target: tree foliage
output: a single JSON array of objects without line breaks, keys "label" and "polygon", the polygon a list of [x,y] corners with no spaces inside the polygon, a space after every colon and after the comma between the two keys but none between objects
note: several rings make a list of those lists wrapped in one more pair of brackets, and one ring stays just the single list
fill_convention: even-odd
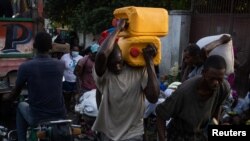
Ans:
[{"label": "tree foliage", "polygon": [[121,7],[128,6],[132,6],[155,7],[161,7],[170,10],[172,7],[185,9],[189,9],[188,4],[186,4],[192,0],[125,0],[70,0],[47,0],[45,4],[45,11],[48,18],[54,22],[62,23],[62,25],[66,25],[77,31],[81,31],[85,33],[90,32],[94,34],[98,34],[105,29],[110,28],[114,9]]},{"label": "tree foliage", "polygon": [[69,23],[69,18],[68,20],[69,15],[72,15],[72,8],[75,7],[76,3],[71,3],[70,1],[64,0],[46,0],[45,5],[45,7],[44,11],[46,12],[45,14],[51,21],[61,23],[63,27],[63,25],[68,25]]}]

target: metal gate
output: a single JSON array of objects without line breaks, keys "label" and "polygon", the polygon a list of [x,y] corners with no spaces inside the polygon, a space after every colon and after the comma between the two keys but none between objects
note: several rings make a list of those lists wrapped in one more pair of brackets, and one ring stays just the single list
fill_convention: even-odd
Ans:
[{"label": "metal gate", "polygon": [[250,87],[249,73],[250,73],[250,0],[193,0],[192,5],[191,27],[190,32],[190,42],[195,42],[201,38],[207,36],[225,33],[228,33],[232,35],[234,48],[237,50],[235,56],[239,63],[239,67],[236,70],[236,88],[240,96],[244,96]]}]

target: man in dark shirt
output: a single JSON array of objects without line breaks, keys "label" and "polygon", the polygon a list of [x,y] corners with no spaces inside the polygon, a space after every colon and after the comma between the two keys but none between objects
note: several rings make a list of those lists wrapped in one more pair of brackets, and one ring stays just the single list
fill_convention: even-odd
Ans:
[{"label": "man in dark shirt", "polygon": [[49,34],[41,32],[36,35],[33,47],[36,50],[37,54],[34,59],[24,63],[20,66],[18,72],[15,87],[10,95],[5,95],[5,99],[12,99],[17,98],[25,84],[27,85],[28,93],[28,102],[21,102],[18,104],[17,111],[16,120],[18,137],[18,141],[25,141],[26,137],[27,127],[35,125],[42,121],[51,120],[61,119],[65,118],[66,114],[63,96],[62,93],[62,81],[63,73],[65,68],[64,63],[58,60],[51,58],[48,53],[52,46],[52,40]]},{"label": "man in dark shirt", "polygon": [[222,56],[215,55],[211,55],[206,61],[203,68],[202,75],[198,75],[182,83],[175,92],[162,103],[156,107],[157,120],[157,124],[159,136],[160,141],[165,141],[165,121],[171,119],[171,120],[167,127],[167,141],[207,141],[206,128],[208,124],[209,124],[210,120],[214,118],[218,120],[220,112],[220,108],[223,103],[230,93],[230,87],[228,83],[224,80],[224,76],[226,71],[226,63]]}]

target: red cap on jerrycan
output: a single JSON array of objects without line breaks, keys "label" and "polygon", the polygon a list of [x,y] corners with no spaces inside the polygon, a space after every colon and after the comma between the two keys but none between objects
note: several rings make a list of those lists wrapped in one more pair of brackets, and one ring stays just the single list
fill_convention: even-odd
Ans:
[{"label": "red cap on jerrycan", "polygon": [[132,66],[145,66],[146,64],[143,56],[142,49],[146,47],[147,45],[152,44],[156,47],[156,53],[153,59],[153,63],[156,65],[160,64],[161,58],[161,43],[159,38],[155,36],[139,36],[135,37],[120,37],[118,41],[118,44],[122,52],[122,54],[124,61],[128,64]]}]

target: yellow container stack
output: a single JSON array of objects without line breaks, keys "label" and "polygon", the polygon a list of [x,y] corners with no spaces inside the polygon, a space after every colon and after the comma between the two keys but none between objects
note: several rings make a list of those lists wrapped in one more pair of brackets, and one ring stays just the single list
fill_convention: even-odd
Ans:
[{"label": "yellow container stack", "polygon": [[145,66],[145,61],[142,54],[142,49],[146,47],[149,44],[154,44],[157,50],[157,54],[154,58],[153,61],[155,65],[159,65],[161,61],[161,43],[159,37],[166,36],[168,33],[168,11],[162,8],[140,7],[128,6],[130,7],[125,7],[116,9],[113,14],[114,14],[115,18],[120,19],[127,19],[127,24],[126,29],[119,33],[120,39],[119,37],[118,44],[120,48],[121,48],[124,60],[131,66]]}]

